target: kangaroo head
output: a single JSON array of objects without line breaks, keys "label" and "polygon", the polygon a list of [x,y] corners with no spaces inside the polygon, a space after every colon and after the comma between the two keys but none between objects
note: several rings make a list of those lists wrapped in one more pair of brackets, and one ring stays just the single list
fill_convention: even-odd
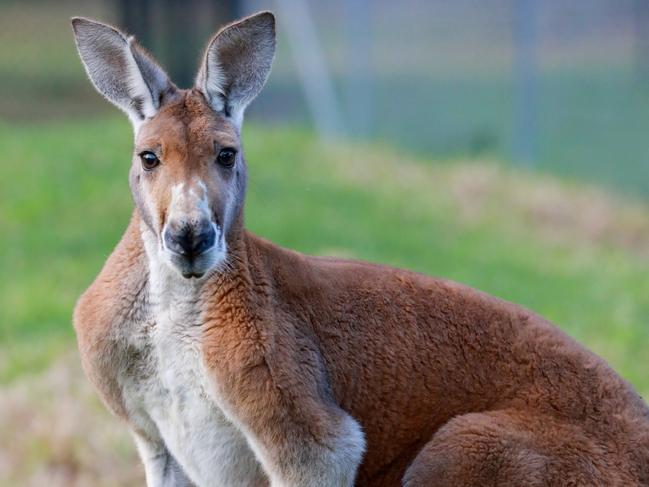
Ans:
[{"label": "kangaroo head", "polygon": [[269,74],[275,49],[275,28],[273,14],[262,12],[222,28],[209,42],[193,88],[186,90],[175,87],[161,67],[130,37],[107,25],[80,18],[72,20],[78,51],[90,79],[99,92],[128,115],[133,125],[135,134],[133,159],[129,178],[131,190],[149,240],[148,251],[156,252],[169,265],[188,278],[201,276],[225,261],[229,236],[240,227],[246,186],[246,168],[240,141],[240,131],[245,109],[261,90]]}]

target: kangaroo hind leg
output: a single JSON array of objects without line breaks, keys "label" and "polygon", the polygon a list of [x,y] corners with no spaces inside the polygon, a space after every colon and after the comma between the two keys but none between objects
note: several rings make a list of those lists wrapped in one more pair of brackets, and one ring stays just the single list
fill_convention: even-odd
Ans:
[{"label": "kangaroo hind leg", "polygon": [[534,433],[524,430],[504,412],[472,413],[454,418],[444,425],[421,450],[404,475],[403,484],[407,487],[434,487],[541,486],[548,485],[546,476],[549,460],[537,446]]}]

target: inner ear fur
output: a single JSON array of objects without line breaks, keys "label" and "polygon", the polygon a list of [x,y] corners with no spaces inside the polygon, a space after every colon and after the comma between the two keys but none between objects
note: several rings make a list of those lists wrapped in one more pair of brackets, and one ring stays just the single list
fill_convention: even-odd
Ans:
[{"label": "inner ear fur", "polygon": [[208,43],[197,77],[196,86],[204,95],[214,110],[232,119],[240,127],[245,109],[259,93],[265,84],[270,72],[276,47],[275,18],[271,12],[260,12],[222,28]]},{"label": "inner ear fur", "polygon": [[84,18],[72,18],[72,25],[79,54],[89,78],[97,90],[107,99],[125,112],[135,125],[156,114],[164,98],[177,90],[165,72],[135,40],[112,26]]}]

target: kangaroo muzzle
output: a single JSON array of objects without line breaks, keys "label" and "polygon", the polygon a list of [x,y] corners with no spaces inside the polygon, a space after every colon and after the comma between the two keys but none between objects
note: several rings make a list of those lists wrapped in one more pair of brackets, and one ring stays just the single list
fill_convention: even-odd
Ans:
[{"label": "kangaroo muzzle", "polygon": [[205,186],[199,183],[191,186],[182,184],[172,188],[172,198],[167,221],[162,231],[161,238],[165,252],[170,263],[186,278],[201,277],[221,259],[224,251],[222,234],[223,230],[210,210]]},{"label": "kangaroo muzzle", "polygon": [[216,242],[216,232],[213,224],[209,221],[203,220],[195,224],[189,223],[176,224],[170,223],[167,227],[163,236],[165,245],[169,251],[191,260],[199,256],[214,246]]}]

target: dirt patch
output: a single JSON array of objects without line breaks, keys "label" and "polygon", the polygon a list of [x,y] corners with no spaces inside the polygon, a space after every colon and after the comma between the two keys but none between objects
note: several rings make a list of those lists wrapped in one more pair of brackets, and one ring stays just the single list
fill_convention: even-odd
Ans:
[{"label": "dirt patch", "polygon": [[69,351],[47,370],[37,375],[24,378],[3,388],[0,398],[0,486],[46,486],[55,487],[96,486],[100,487],[144,485],[143,472],[126,426],[110,415],[100,403],[83,374],[75,352]]},{"label": "dirt patch", "polygon": [[354,161],[353,165],[340,163],[336,172],[342,183],[353,183],[366,187],[380,186],[386,192],[403,194],[403,201],[411,200],[413,206],[424,205],[450,212],[459,223],[469,225],[488,225],[503,231],[531,233],[543,241],[571,246],[598,246],[618,249],[649,259],[649,206],[644,202],[632,200],[601,188],[580,183],[574,184],[549,175],[514,169],[491,161],[474,161],[432,164],[428,161],[419,161],[408,156],[400,157],[390,150],[381,151],[363,146],[357,149],[341,146],[339,157],[331,157],[332,161]]},{"label": "dirt patch", "polygon": [[595,187],[579,185],[579,187],[550,176],[519,172],[496,165],[471,165],[456,166],[445,172],[453,201],[463,218],[482,223],[498,219],[507,226],[517,225],[545,240],[573,245],[601,245],[628,251],[640,256],[649,257],[649,210],[646,205],[628,200]]}]

